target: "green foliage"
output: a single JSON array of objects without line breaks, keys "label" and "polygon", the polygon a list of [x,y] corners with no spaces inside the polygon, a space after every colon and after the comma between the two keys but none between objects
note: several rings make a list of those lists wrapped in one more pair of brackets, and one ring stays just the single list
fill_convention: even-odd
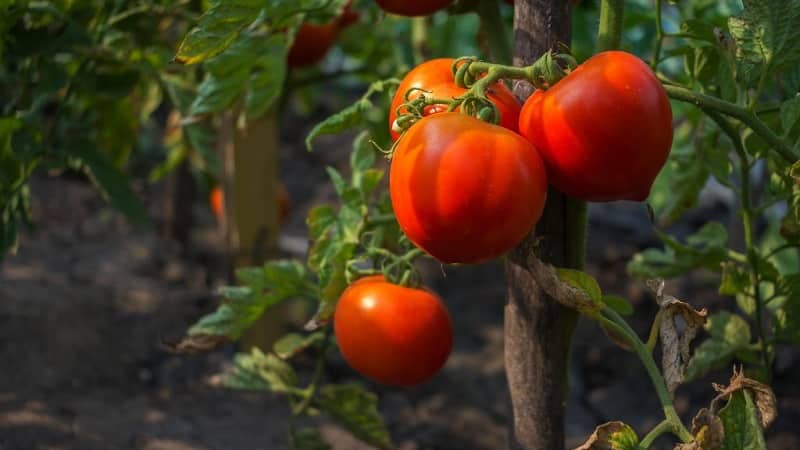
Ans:
[{"label": "green foliage", "polygon": [[321,389],[318,401],[321,410],[341,424],[356,437],[380,449],[389,449],[393,448],[387,431],[377,410],[377,396],[357,385],[325,385]]},{"label": "green foliage", "polygon": [[303,428],[298,430],[292,429],[290,431],[289,443],[292,450],[328,450],[332,447],[325,441],[317,428]]},{"label": "green foliage", "polygon": [[297,386],[297,376],[291,365],[272,354],[265,354],[257,348],[253,348],[250,353],[240,353],[235,356],[233,370],[226,374],[223,382],[228,387],[236,389],[269,391],[279,393],[288,393]]},{"label": "green foliage", "polygon": [[759,450],[766,449],[766,445],[761,427],[758,409],[750,393],[746,390],[740,390],[732,394],[726,406],[721,409],[719,413],[725,432],[723,441],[720,450],[735,450],[746,449]]},{"label": "green foliage", "polygon": [[635,255],[628,265],[628,270],[632,275],[643,278],[670,278],[684,273],[692,269],[703,268],[716,271],[720,270],[721,264],[726,259],[727,251],[727,229],[719,223],[712,222],[705,225],[694,234],[688,237],[686,245],[666,234],[659,232],[659,236],[665,244],[664,250],[648,249]]},{"label": "green foliage", "polygon": [[315,289],[304,266],[295,261],[278,260],[270,262],[261,267],[252,267],[239,269],[235,273],[242,286],[221,288],[219,292],[225,299],[224,303],[214,312],[203,317],[189,329],[188,334],[192,336],[208,335],[213,336],[222,336],[232,339],[236,339],[271,307],[282,301],[294,298],[315,298]]},{"label": "green foliage", "polygon": [[711,370],[727,366],[737,353],[747,349],[751,340],[750,328],[746,321],[739,316],[726,311],[722,311],[709,317],[705,327],[711,337],[696,348],[687,368],[686,375],[687,380],[695,379],[702,376]]},{"label": "green foliage", "polygon": [[595,278],[585,272],[578,270],[563,268],[558,268],[556,272],[559,279],[573,287],[585,292],[593,302],[598,303],[602,302],[602,294],[601,289]]}]

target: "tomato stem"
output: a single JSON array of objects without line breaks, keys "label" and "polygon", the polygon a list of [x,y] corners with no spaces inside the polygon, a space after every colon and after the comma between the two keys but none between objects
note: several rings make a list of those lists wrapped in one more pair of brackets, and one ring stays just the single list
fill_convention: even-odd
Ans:
[{"label": "tomato stem", "polygon": [[621,39],[622,31],[624,8],[624,0],[601,0],[600,23],[598,33],[598,51],[605,51],[619,48]]},{"label": "tomato stem", "polygon": [[638,445],[637,448],[641,450],[648,450],[655,440],[663,434],[669,432],[673,431],[673,425],[669,420],[664,420],[658,424],[646,435],[642,439]]},{"label": "tomato stem", "polygon": [[754,132],[760,136],[777,152],[790,164],[795,162],[798,158],[787,144],[779,137],[751,111],[746,108],[737,105],[718,98],[696,92],[683,87],[667,84],[662,85],[670,98],[681,101],[693,104],[702,109],[715,111],[737,119],[751,128]]},{"label": "tomato stem", "polygon": [[664,379],[654,360],[651,352],[638,336],[621,316],[606,305],[597,319],[606,327],[611,329],[625,339],[632,348],[642,362],[651,380],[661,404],[666,420],[670,425],[670,430],[684,442],[691,442],[694,438],[681,421],[674,407],[671,396]]}]

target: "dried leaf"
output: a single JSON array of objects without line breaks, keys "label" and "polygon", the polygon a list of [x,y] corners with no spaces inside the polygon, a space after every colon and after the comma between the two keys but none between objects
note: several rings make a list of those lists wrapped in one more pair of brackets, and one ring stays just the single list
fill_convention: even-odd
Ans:
[{"label": "dried leaf", "polygon": [[190,335],[184,336],[179,342],[162,342],[161,345],[163,349],[169,352],[179,354],[197,354],[206,353],[214,350],[222,345],[229,343],[231,340],[224,336],[205,334],[199,334],[197,335]]},{"label": "dried leaf", "polygon": [[534,278],[537,283],[546,294],[565,306],[585,314],[591,315],[596,313],[604,306],[600,300],[595,301],[587,291],[562,280],[553,266],[542,262],[538,258],[532,257],[530,261]]},{"label": "dried leaf", "polygon": [[715,389],[720,393],[711,401],[711,409],[716,413],[719,404],[722,400],[726,400],[735,392],[741,390],[749,390],[755,400],[759,415],[762,429],[768,428],[774,421],[777,416],[777,403],[776,398],[771,388],[764,384],[746,377],[741,370],[734,369],[734,372],[728,386],[714,385]]},{"label": "dried leaf", "polygon": [[692,432],[695,437],[695,442],[698,446],[698,450],[713,450],[719,448],[723,441],[724,437],[724,428],[722,422],[718,416],[706,408],[702,408],[694,418],[692,422]]},{"label": "dried leaf", "polygon": [[618,421],[613,421],[598,426],[586,442],[573,450],[631,450],[635,449],[639,441],[638,437],[633,429],[625,423]]},{"label": "dried leaf", "polygon": [[671,394],[684,379],[684,374],[690,359],[690,345],[699,330],[704,324],[708,313],[705,308],[699,311],[695,310],[692,306],[670,295],[664,294],[664,279],[647,280],[647,285],[655,292],[657,302],[662,312],[662,319],[660,323],[659,334],[662,346],[662,370],[669,390]]}]

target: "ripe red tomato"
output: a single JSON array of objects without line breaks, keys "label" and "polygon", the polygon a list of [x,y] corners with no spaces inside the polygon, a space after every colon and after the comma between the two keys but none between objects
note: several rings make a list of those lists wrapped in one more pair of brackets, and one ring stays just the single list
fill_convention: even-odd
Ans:
[{"label": "ripe red tomato", "polygon": [[298,30],[293,44],[288,53],[287,60],[289,67],[305,67],[315,64],[321,60],[332,46],[336,38],[339,31],[339,24],[337,20],[326,24],[321,24],[303,23]]},{"label": "ripe red tomato", "polygon": [[598,202],[620,200],[644,201],[648,196],[653,182],[667,159],[672,144],[672,119],[670,103],[662,86],[648,66],[634,55],[619,50],[596,54],[548,90],[535,92],[526,102],[521,112],[519,124],[520,133],[536,146],[546,164],[551,183],[569,197]]},{"label": "ripe red tomato", "polygon": [[[570,0],[570,1],[573,6],[578,4],[579,2],[580,4],[580,0]],[[514,6],[514,0],[505,0],[506,3],[510,5]]]},{"label": "ripe red tomato", "polygon": [[516,133],[461,113],[446,112],[425,117],[413,125],[398,142],[390,167],[390,191],[392,203],[399,225],[411,241],[437,259],[446,263],[478,263],[498,257],[512,248],[529,232],[541,216],[547,192],[547,176],[542,162],[534,146]]},{"label": "ripe red tomato", "polygon": [[[290,209],[290,200],[288,192],[285,186],[282,182],[278,182],[277,189],[278,217],[279,225],[283,225],[287,219]],[[224,197],[222,189],[218,186],[214,186],[211,191],[209,197],[209,204],[217,220],[222,220],[224,213]]]},{"label": "ripe red tomato", "polygon": [[387,12],[394,14],[405,16],[424,16],[429,15],[449,5],[454,0],[376,0],[379,6]]},{"label": "ripe red tomato", "polygon": [[338,302],[334,316],[334,329],[337,342],[342,354],[349,365],[366,377],[383,384],[398,386],[412,386],[428,380],[439,371],[446,361],[452,349],[453,335],[449,314],[439,298],[431,291],[405,287],[387,282],[381,275],[363,278],[352,284],[343,292]]},{"label": "ripe red tomato", "polygon": [[360,12],[352,10],[350,1],[344,7],[341,16],[326,24],[303,23],[296,34],[294,42],[288,53],[287,60],[289,67],[305,67],[318,63],[327,53],[332,46],[339,32],[344,28],[358,21],[360,17]]},{"label": "ripe red tomato", "polygon": [[[405,102],[404,95],[410,88],[420,88],[432,93],[424,94],[418,91],[413,93],[409,98],[413,99],[423,95],[428,95],[435,98],[448,99],[462,95],[468,90],[456,86],[452,68],[453,58],[442,58],[427,61],[412,69],[403,79],[397,90],[392,102],[389,118],[389,123],[392,136],[395,141],[399,135],[391,129],[397,115],[397,109]],[[496,105],[501,116],[500,125],[516,132],[518,125],[518,118],[520,110],[520,104],[509,88],[503,82],[498,82],[487,91],[487,97]],[[447,111],[447,105],[429,105],[425,111],[425,115]]]}]

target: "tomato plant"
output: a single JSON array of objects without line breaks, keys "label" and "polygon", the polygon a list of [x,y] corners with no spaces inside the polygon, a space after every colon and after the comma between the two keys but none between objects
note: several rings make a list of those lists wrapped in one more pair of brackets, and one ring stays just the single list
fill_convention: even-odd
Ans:
[{"label": "tomato plant", "polygon": [[390,174],[390,188],[393,208],[400,226],[411,241],[440,261],[448,263],[476,263],[496,258],[510,249],[522,239],[540,218],[546,197],[547,179],[542,162],[533,146],[511,131],[459,113],[445,112],[423,118],[412,126],[398,142],[392,158]]},{"label": "tomato plant", "polygon": [[323,24],[303,23],[296,33],[294,42],[289,51],[287,57],[289,67],[306,67],[317,63],[325,56],[333,44],[339,31],[339,24],[336,20],[329,23]]},{"label": "tomato plant", "polygon": [[387,282],[381,274],[360,279],[349,286],[338,300],[334,317],[334,330],[338,346],[347,362],[355,369],[368,378],[381,383],[397,386],[411,386],[427,381],[443,366],[452,349],[453,333],[449,314],[438,297],[430,291],[405,287]]},{"label": "tomato plant", "polygon": [[[389,117],[390,132],[395,140],[400,134],[394,125],[399,113],[405,112],[403,105],[406,101],[425,96],[446,99],[457,97],[467,92],[465,88],[456,86],[452,66],[455,60],[448,58],[441,58],[427,61],[419,65],[406,74],[398,87],[392,102]],[[500,116],[500,125],[514,131],[517,131],[520,106],[518,101],[503,82],[497,82],[487,90],[487,96],[498,108]],[[440,104],[430,104],[423,109],[425,115],[446,111],[447,107]]]},{"label": "tomato plant", "polygon": [[633,200],[644,201],[649,195],[652,184],[666,161],[672,144],[672,112],[666,93],[650,68],[636,56],[620,51],[601,52],[590,58],[549,89],[536,91],[524,104],[519,120],[520,133],[532,142],[540,152],[546,164],[551,184],[570,197],[591,201]]}]

